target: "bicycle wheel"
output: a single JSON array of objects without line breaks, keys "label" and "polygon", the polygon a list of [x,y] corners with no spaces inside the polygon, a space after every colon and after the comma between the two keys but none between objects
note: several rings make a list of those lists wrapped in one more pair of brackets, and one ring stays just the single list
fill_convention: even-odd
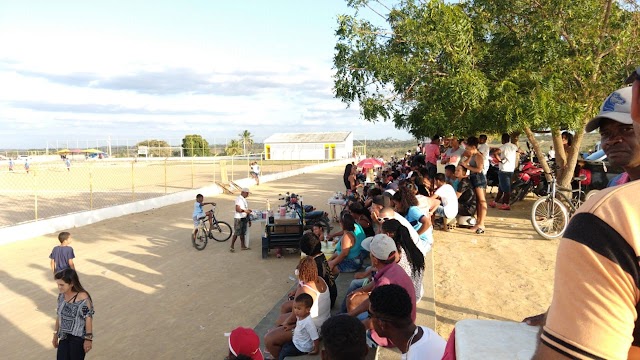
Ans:
[{"label": "bicycle wheel", "polygon": [[537,200],[533,205],[531,213],[531,222],[536,232],[541,236],[547,239],[553,239],[562,236],[567,227],[569,216],[566,206],[559,200],[548,197],[544,197]]},{"label": "bicycle wheel", "polygon": [[206,228],[205,227],[201,227],[197,230],[195,238],[192,235],[192,239],[193,245],[196,249],[200,251],[204,249],[206,246],[208,241]]},{"label": "bicycle wheel", "polygon": [[228,240],[232,236],[233,232],[232,227],[227,223],[223,221],[218,221],[213,223],[212,227],[211,232],[213,239],[219,242],[223,242]]}]

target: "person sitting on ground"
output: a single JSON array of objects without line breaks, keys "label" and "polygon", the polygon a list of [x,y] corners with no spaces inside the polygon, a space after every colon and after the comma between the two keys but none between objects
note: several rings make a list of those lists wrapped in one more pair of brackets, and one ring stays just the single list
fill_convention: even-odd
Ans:
[{"label": "person sitting on ground", "polygon": [[[311,317],[318,330],[330,315],[330,309],[331,305],[330,294],[328,287],[324,280],[319,276],[315,260],[308,256],[299,261],[297,272],[299,283],[294,299],[299,295],[303,293],[309,294],[313,299],[313,304],[310,311]],[[281,315],[276,321],[276,326],[268,331],[264,338],[264,342],[267,350],[273,357],[277,358],[283,345],[288,342],[292,341],[293,335],[292,329],[296,326],[296,316],[293,311],[293,303],[290,303],[290,308],[281,308]],[[292,312],[283,312],[287,310]]]},{"label": "person sitting on ground", "polygon": [[[396,262],[396,256],[397,248],[393,239],[384,234],[379,234],[371,238],[367,238],[363,243],[363,247],[370,251],[371,264],[378,269],[373,282],[358,290],[353,292],[348,299],[348,314],[352,316],[361,316],[365,317],[370,305],[369,298],[369,293],[377,287],[390,284],[394,284],[402,286],[410,296],[412,305],[411,318],[414,322],[416,317],[415,296],[414,284],[406,273]],[[363,321],[366,327],[371,330],[371,339],[380,346],[387,347],[391,347],[396,346],[383,337],[380,337],[372,327],[369,320],[365,318]]]},{"label": "person sitting on ground", "polygon": [[440,360],[444,354],[446,341],[433,330],[425,326],[416,326],[411,317],[411,313],[413,305],[410,296],[402,286],[390,284],[374,288],[369,297],[370,301],[369,312],[371,319],[371,325],[378,335],[389,339],[391,343],[395,344],[401,352],[403,360]]},{"label": "person sitting on ground", "polygon": [[366,341],[366,331],[362,322],[355,318],[344,314],[331,317],[323,324],[321,331],[323,338],[324,348],[321,353],[321,360],[364,360],[367,355],[369,350]]},{"label": "person sitting on ground", "polygon": [[350,212],[356,221],[356,223],[360,225],[364,233],[364,237],[375,236],[375,230],[374,230],[370,212],[359,202],[353,202],[348,208]]},{"label": "person sitting on ground", "polygon": [[399,221],[401,225],[405,227],[409,233],[411,238],[414,243],[423,254],[428,253],[431,249],[433,242],[433,235],[431,230],[429,233],[426,241],[421,238],[414,227],[410,224],[408,220],[400,214],[395,211],[392,207],[386,207],[379,211],[380,216],[380,220],[381,224],[379,233],[385,233],[382,230],[382,226],[384,222],[393,219]]},{"label": "person sitting on ground", "polygon": [[309,294],[303,293],[294,298],[294,303],[293,312],[296,317],[296,324],[293,333],[292,340],[284,344],[278,354],[271,354],[278,357],[279,360],[283,360],[287,357],[292,356],[298,356],[307,354],[314,355],[319,353],[319,337],[318,330],[315,325],[310,316],[310,312],[314,302],[312,297]]},{"label": "person sitting on ground", "polygon": [[414,194],[414,195],[418,201],[418,208],[426,215],[430,217],[428,213],[431,206],[431,202],[429,197],[421,194],[418,191],[418,187],[414,184],[412,183],[408,183],[410,184],[406,184],[407,189]]},{"label": "person sitting on ground", "polygon": [[252,328],[238,327],[231,332],[229,338],[229,352],[226,359],[233,360],[263,360],[263,355],[260,349],[260,339]]},{"label": "person sitting on ground", "polygon": [[367,191],[367,195],[364,202],[363,207],[368,210],[371,206],[373,202],[373,198],[378,195],[382,195],[382,191],[379,187],[375,187],[373,188],[372,188]]},{"label": "person sitting on ground", "polygon": [[445,176],[445,182],[450,185],[455,189],[457,186],[457,180],[454,175],[455,170],[456,166],[450,164],[445,166],[444,172]]},{"label": "person sitting on ground", "polygon": [[[452,186],[445,183],[445,175],[441,173],[437,173],[435,179],[436,190],[431,198],[432,203],[432,207],[429,212],[435,216],[450,219],[454,219],[458,213],[458,205],[456,193]],[[444,228],[447,229],[446,224],[444,224]]]},{"label": "person sitting on ground", "polygon": [[469,179],[467,175],[467,169],[462,165],[457,165],[455,175],[458,180],[459,180],[458,187],[456,190],[456,194],[458,198],[458,215],[465,216],[474,216],[476,209],[476,196]]},{"label": "person sitting on ground", "polygon": [[[361,267],[362,262],[360,257],[361,249],[361,243],[364,238],[360,239],[356,238],[355,231],[357,226],[361,229],[360,225],[355,223],[355,220],[351,214],[346,210],[341,213],[339,222],[342,229],[342,235],[337,243],[335,252],[328,261],[330,267],[335,276],[342,272],[346,273],[358,271]],[[362,235],[364,235],[364,231],[362,231]]]},{"label": "person sitting on ground", "polygon": [[397,262],[405,271],[412,280],[416,296],[416,303],[420,302],[422,296],[424,292],[422,283],[425,267],[425,263],[424,256],[413,242],[407,229],[403,226],[395,218],[384,222],[382,226],[383,232],[394,240],[396,244],[397,250],[396,256]]},{"label": "person sitting on ground", "polygon": [[[213,210],[210,210],[204,213],[203,205],[209,205],[216,206],[216,203],[210,202],[204,202],[204,198],[202,194],[197,194],[196,198],[196,202],[194,204],[194,209],[192,215],[193,222],[194,226],[194,230],[192,235],[194,240],[197,233],[200,219],[204,218],[208,218],[209,226],[210,230],[212,226],[212,220]],[[212,238],[212,234],[209,234],[209,237]]]},{"label": "person sitting on ground", "polygon": [[433,241],[433,228],[429,214],[422,211],[418,206],[419,204],[417,199],[411,190],[404,186],[403,185],[393,196],[395,207],[396,212],[405,217],[417,232],[423,242],[431,244]]},{"label": "person sitting on ground", "polygon": [[[313,225],[312,232],[305,232],[300,241],[300,250],[305,254],[313,258],[316,264],[319,276],[323,278],[329,289],[332,309],[334,305],[337,297],[337,287],[335,281],[334,275],[331,270],[325,255],[322,251],[322,246],[320,237],[324,237],[322,224],[318,223]],[[294,292],[289,295],[294,297]]]}]

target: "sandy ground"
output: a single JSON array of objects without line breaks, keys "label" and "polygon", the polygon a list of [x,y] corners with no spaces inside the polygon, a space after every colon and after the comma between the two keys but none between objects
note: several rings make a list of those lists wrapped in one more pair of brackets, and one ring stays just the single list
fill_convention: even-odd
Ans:
[{"label": "sandy ground", "polygon": [[511,211],[505,211],[489,208],[485,234],[477,235],[464,228],[458,228],[450,232],[435,231],[434,260],[437,325],[437,332],[447,339],[457,321],[469,318],[521,321],[525,317],[545,312],[551,300],[555,262],[555,256],[559,240],[545,240],[534,231],[530,221],[530,212],[534,199],[529,198],[514,205]]},{"label": "sandy ground", "polygon": [[[192,202],[188,202],[70,230],[74,239],[77,266],[83,285],[90,291],[96,306],[94,348],[87,359],[219,359],[225,356],[227,339],[222,335],[237,326],[254,327],[292,285],[290,278],[299,255],[287,255],[283,260],[272,257],[262,261],[259,248],[261,231],[256,227],[251,231],[251,251],[228,252],[229,243],[210,243],[204,251],[195,251],[190,242]],[[556,242],[539,239],[527,220],[531,201],[516,205],[515,211],[506,212],[490,209],[487,234],[479,236],[460,228],[449,233],[437,231],[434,252],[438,332],[446,337],[456,321],[466,318],[482,318],[519,320],[524,316],[544,311],[550,300]],[[53,359],[55,352],[51,345],[57,292],[49,267],[48,254],[57,243],[56,234],[0,246],[0,327],[4,329],[0,341],[4,359]],[[263,208],[267,197],[275,204],[278,193],[289,191],[303,194],[305,201],[327,211],[326,200],[337,190],[342,189],[342,167],[257,186],[248,200],[251,208]],[[218,218],[231,222],[234,196],[221,196],[211,199],[218,203]]]}]

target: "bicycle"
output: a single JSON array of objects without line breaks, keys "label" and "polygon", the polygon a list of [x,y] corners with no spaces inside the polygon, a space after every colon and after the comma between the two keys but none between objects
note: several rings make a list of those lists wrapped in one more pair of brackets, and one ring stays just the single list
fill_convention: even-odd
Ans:
[{"label": "bicycle", "polygon": [[206,246],[209,238],[213,239],[219,242],[227,241],[233,235],[233,228],[226,222],[217,220],[215,216],[215,206],[213,206],[212,210],[210,210],[212,221],[211,229],[207,229],[208,219],[206,216],[198,218],[199,221],[195,236],[192,235],[193,246],[198,250],[203,250]]},{"label": "bicycle", "polygon": [[[578,189],[565,188],[558,185],[554,174],[546,173],[552,176],[549,186],[548,195],[540,198],[533,204],[531,212],[531,221],[535,231],[541,236],[547,239],[552,239],[560,237],[563,235],[568,225],[569,219],[577,210],[586,198],[581,186],[581,182],[587,178],[583,175],[579,177],[574,177],[573,180],[578,182]],[[569,192],[572,194],[570,199],[564,192]]]}]

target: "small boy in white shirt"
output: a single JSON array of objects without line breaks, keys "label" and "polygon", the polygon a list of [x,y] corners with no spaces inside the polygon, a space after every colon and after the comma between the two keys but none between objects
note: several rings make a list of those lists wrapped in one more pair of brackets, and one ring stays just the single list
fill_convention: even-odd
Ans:
[{"label": "small boy in white shirt", "polygon": [[313,298],[308,293],[302,293],[297,296],[294,301],[293,311],[297,318],[296,325],[293,332],[293,337],[292,341],[284,344],[277,358],[281,360],[289,356],[296,356],[308,354],[314,355],[319,353],[319,336],[318,331],[310,315],[310,311],[313,304]]}]

